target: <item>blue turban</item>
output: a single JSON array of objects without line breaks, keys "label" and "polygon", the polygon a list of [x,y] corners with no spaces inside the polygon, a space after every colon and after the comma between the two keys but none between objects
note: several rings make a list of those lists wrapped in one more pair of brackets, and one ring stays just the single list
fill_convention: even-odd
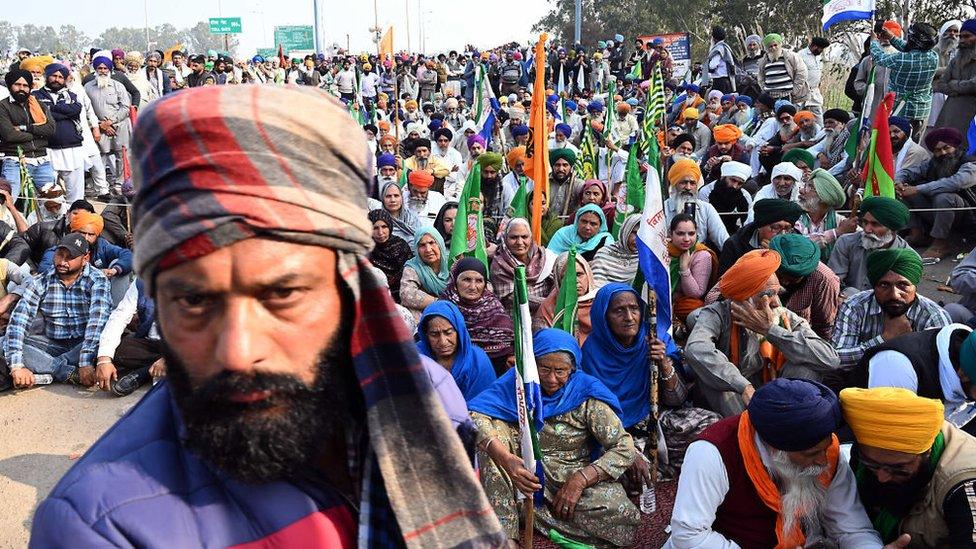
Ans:
[{"label": "blue turban", "polygon": [[651,42],[653,46],[660,46],[664,44],[664,39],[659,37],[658,38],[654,38]]},{"label": "blue turban", "polygon": [[686,92],[690,91],[700,95],[701,93],[701,88],[698,86],[694,84],[688,84],[683,87]]},{"label": "blue turban", "polygon": [[45,77],[48,77],[56,73],[60,73],[63,78],[67,79],[69,75],[69,69],[64,65],[60,63],[51,63],[45,67],[44,72]]},{"label": "blue turban", "polygon": [[572,129],[569,125],[564,123],[559,123],[561,124],[556,124],[554,130],[557,132],[561,133],[568,138],[572,135]]},{"label": "blue turban", "polygon": [[428,125],[429,130],[433,131],[432,132],[437,130],[442,126],[443,122],[441,119],[435,118],[433,119],[432,119]]},{"label": "blue turban", "polygon": [[624,40],[624,36],[620,34],[616,34],[615,33],[614,38],[618,43],[623,41]]},{"label": "blue turban", "polygon": [[523,124],[517,126],[511,127],[511,133],[513,137],[517,137],[524,136],[529,134],[529,127]]},{"label": "blue turban", "polygon": [[265,61],[264,57],[260,55],[257,55],[252,58],[252,63],[258,64],[262,63],[266,62]]},{"label": "blue turban", "polygon": [[559,100],[559,96],[555,94],[554,94],[547,96],[546,101],[548,103],[557,103]]},{"label": "blue turban", "polygon": [[908,119],[900,116],[890,116],[888,121],[890,126],[898,127],[903,133],[910,137],[912,133],[911,129],[911,125]]},{"label": "blue turban", "polygon": [[820,443],[834,432],[842,417],[838,399],[830,389],[815,381],[799,379],[778,378],[764,385],[755,392],[748,406],[749,417],[760,438],[772,447],[782,451],[801,451],[810,449]]},{"label": "blue turban", "polygon": [[736,102],[739,103],[743,103],[751,107],[753,106],[753,101],[751,97],[746,95],[740,95],[736,97]]},{"label": "blue turban", "polygon": [[592,112],[599,113],[604,111],[604,105],[601,101],[598,100],[590,102],[587,106],[587,111]]},{"label": "blue turban", "polygon": [[976,35],[976,19],[970,19],[963,22],[960,28],[960,32],[965,31]]},{"label": "blue turban", "polygon": [[104,64],[110,69],[112,69],[114,65],[111,59],[105,56],[97,56],[92,61],[92,67],[96,69],[99,65]]},{"label": "blue turban", "polygon": [[635,107],[639,106],[639,101],[635,98],[631,97],[626,100],[626,103],[632,107]]},{"label": "blue turban", "polygon": [[726,94],[722,96],[720,101],[723,103],[729,101],[733,101],[733,103],[736,99],[736,95],[734,94]]},{"label": "blue turban", "polygon": [[396,160],[395,156],[391,153],[385,153],[385,152],[378,155],[376,160],[377,168],[388,167],[396,167]]},{"label": "blue turban", "polygon": [[576,111],[579,105],[575,102],[568,99],[565,103],[566,110],[569,111]]}]

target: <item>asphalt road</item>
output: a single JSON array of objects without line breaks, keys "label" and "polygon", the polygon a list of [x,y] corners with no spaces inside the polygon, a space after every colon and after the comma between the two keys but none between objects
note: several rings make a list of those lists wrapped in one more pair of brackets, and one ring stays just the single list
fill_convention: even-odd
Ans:
[{"label": "asphalt road", "polygon": [[[24,547],[28,541],[32,517],[36,507],[81,454],[104,432],[141,398],[146,388],[124,399],[70,385],[54,385],[22,391],[8,391],[0,394],[0,547]],[[952,257],[932,266],[926,266],[920,288],[922,294],[943,304],[958,301],[958,295],[938,290],[958,261]]]}]

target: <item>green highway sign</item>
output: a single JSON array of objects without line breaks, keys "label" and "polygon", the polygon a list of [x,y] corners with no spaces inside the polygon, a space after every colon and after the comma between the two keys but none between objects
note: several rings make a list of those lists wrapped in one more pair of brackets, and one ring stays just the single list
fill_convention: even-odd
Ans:
[{"label": "green highway sign", "polygon": [[209,18],[209,30],[211,34],[237,34],[242,32],[241,17],[219,17],[217,18]]},{"label": "green highway sign", "polygon": [[285,53],[296,50],[314,50],[314,38],[313,28],[310,24],[306,26],[276,26],[274,29],[274,39],[276,47],[281,44]]}]

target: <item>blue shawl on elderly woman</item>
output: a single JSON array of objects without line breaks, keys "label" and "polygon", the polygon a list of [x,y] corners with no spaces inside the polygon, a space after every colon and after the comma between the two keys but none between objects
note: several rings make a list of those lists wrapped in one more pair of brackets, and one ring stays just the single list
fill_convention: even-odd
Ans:
[{"label": "blue shawl on elderly woman", "polygon": [[[565,385],[557,391],[550,395],[543,394],[543,420],[575,410],[591,397],[609,405],[619,417],[621,411],[617,398],[604,384],[594,377],[579,371],[581,352],[575,337],[562,330],[550,328],[538,331],[533,338],[534,355],[538,357],[555,352],[562,351],[570,353],[574,359],[574,369]],[[518,419],[515,394],[515,369],[511,368],[468,404],[469,410],[511,423],[516,423]]]},{"label": "blue shawl on elderly woman", "polygon": [[[634,425],[650,415],[650,367],[648,361],[647,325],[644,319],[644,304],[638,295],[641,308],[640,330],[633,345],[628,348],[620,343],[611,331],[606,315],[613,297],[622,292],[637,293],[631,286],[621,283],[610,283],[601,288],[594,299],[590,315],[592,329],[583,346],[582,370],[605,384],[619,399],[623,412],[620,417],[625,429]],[[668,356],[673,359],[675,367],[679,368],[677,347],[669,337],[665,342]]]},{"label": "blue shawl on elderly woman", "polygon": [[450,372],[466,401],[470,401],[495,381],[495,373],[491,362],[484,350],[472,342],[462,314],[456,305],[450,301],[438,300],[426,307],[421,317],[418,328],[420,338],[417,346],[420,353],[434,359],[427,337],[427,324],[432,317],[442,317],[452,325],[457,335],[457,345],[453,363]]}]

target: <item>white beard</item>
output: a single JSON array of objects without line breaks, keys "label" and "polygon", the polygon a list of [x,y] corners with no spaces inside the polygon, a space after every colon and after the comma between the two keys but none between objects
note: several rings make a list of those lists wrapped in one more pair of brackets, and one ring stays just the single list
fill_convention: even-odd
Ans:
[{"label": "white beard", "polygon": [[879,237],[875,235],[866,233],[861,233],[861,244],[864,249],[870,251],[884,248],[894,241],[894,233],[890,232],[884,237]]},{"label": "white beard", "polygon": [[671,192],[671,197],[674,203],[676,213],[683,213],[687,203],[694,203],[696,199],[695,192],[682,192],[674,188]]},{"label": "white beard", "polygon": [[801,207],[807,212],[813,212],[818,210],[820,206],[820,202],[819,197],[815,196],[801,201]]},{"label": "white beard", "polygon": [[767,446],[772,459],[770,464],[771,474],[781,493],[780,504],[784,532],[790,532],[798,517],[801,522],[801,527],[806,534],[820,531],[820,520],[826,497],[826,487],[817,479],[827,467],[816,465],[802,468],[793,463],[785,452]]},{"label": "white beard", "polygon": [[111,79],[109,75],[96,75],[96,81],[98,88],[103,89],[109,86],[110,79]]}]

